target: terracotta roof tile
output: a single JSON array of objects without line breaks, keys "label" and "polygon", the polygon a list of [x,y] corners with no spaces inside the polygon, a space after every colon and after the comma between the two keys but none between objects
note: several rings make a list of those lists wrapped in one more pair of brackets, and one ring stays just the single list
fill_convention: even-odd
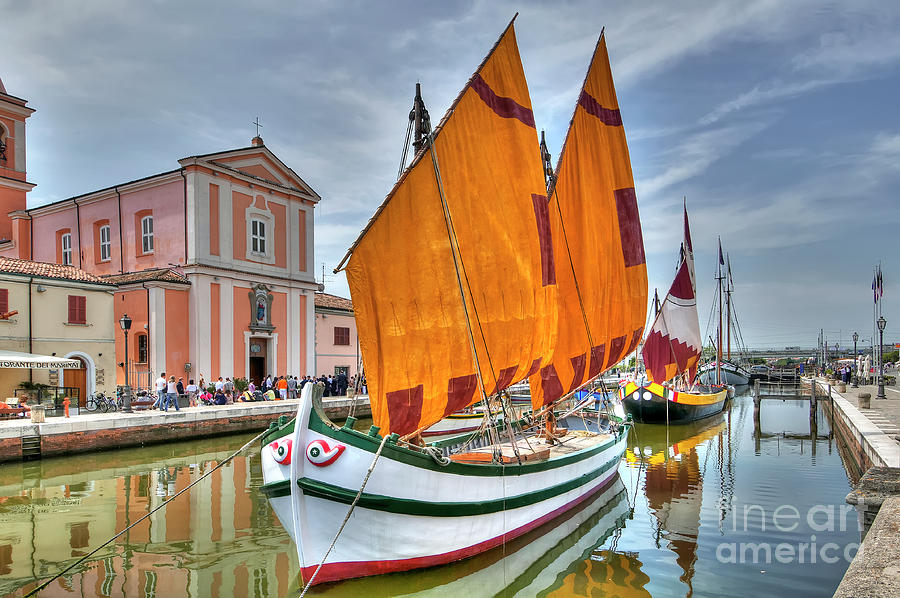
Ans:
[{"label": "terracotta roof tile", "polygon": [[351,300],[341,297],[325,293],[315,293],[315,306],[317,307],[342,310],[352,312],[353,310],[353,305]]},{"label": "terracotta roof tile", "polygon": [[58,279],[112,285],[109,281],[80,269],[70,266],[5,257],[0,257],[0,272],[53,279]]},{"label": "terracotta roof tile", "polygon": [[155,268],[121,274],[107,275],[102,278],[105,280],[120,285],[154,281],[189,285],[190,281],[183,275],[168,268]]}]

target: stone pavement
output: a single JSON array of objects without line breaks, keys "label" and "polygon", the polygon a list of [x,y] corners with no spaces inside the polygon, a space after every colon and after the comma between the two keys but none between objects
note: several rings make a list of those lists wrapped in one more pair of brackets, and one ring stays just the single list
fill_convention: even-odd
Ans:
[{"label": "stone pavement", "polygon": [[885,386],[886,399],[876,399],[877,391],[877,386],[871,385],[860,385],[857,389],[847,385],[846,392],[841,394],[846,400],[859,409],[859,403],[858,394],[863,393],[869,393],[871,397],[870,408],[859,410],[884,433],[891,436],[896,440],[900,439],[900,389],[896,386]]}]

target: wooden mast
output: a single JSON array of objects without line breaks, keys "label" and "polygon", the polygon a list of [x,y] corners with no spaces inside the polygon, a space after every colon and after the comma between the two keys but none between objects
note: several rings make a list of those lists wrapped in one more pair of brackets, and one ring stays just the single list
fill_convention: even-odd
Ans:
[{"label": "wooden mast", "polygon": [[414,155],[419,153],[426,143],[426,139],[431,130],[430,116],[424,104],[421,94],[421,85],[417,81],[413,108],[409,118],[413,121],[414,129],[414,139],[413,141]]},{"label": "wooden mast", "polygon": [[731,293],[732,291],[730,273],[730,257],[726,258],[727,264],[727,273],[728,277],[726,281],[725,289],[726,295],[726,305],[727,315],[726,319],[727,333],[727,359],[731,361]]},{"label": "wooden mast", "polygon": [[722,260],[721,241],[719,237],[719,252],[717,262],[717,276],[716,276],[718,287],[718,317],[717,340],[716,380],[716,384],[722,384],[721,370],[722,352],[722,342],[723,338],[722,329],[722,312],[723,308],[722,301],[722,279]]}]

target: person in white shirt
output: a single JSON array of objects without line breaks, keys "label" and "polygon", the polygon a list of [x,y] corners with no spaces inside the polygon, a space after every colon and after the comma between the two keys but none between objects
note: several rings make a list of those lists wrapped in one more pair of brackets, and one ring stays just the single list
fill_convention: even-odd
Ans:
[{"label": "person in white shirt", "polygon": [[161,372],[160,376],[155,382],[155,387],[157,394],[157,399],[151,407],[153,409],[165,407],[166,400],[167,382],[165,376],[165,372]]},{"label": "person in white shirt", "polygon": [[196,406],[197,404],[198,386],[195,384],[193,379],[190,379],[186,391],[189,396],[190,406]]},{"label": "person in white shirt", "polygon": [[215,389],[218,393],[218,391],[223,391],[224,389],[224,383],[222,378],[221,375],[215,383]]},{"label": "person in white shirt", "polygon": [[171,376],[167,384],[167,393],[166,404],[163,410],[168,411],[168,406],[174,405],[176,411],[180,411],[180,408],[178,404],[178,400],[177,385],[174,376]]}]

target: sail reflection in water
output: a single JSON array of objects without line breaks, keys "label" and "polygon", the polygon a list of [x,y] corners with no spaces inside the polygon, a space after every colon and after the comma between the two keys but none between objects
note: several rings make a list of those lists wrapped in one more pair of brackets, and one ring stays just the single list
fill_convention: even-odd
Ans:
[{"label": "sail reflection in water", "polygon": [[[255,457],[238,457],[48,587],[39,596],[124,596],[145,598],[175,596],[232,597],[289,596],[297,563],[289,539],[275,519],[265,499],[256,489],[261,483],[260,465]],[[246,439],[229,438],[41,461],[33,465],[12,464],[0,466],[0,596],[22,596],[36,586],[34,579],[44,580],[82,557],[191,483],[224,459]]]}]

